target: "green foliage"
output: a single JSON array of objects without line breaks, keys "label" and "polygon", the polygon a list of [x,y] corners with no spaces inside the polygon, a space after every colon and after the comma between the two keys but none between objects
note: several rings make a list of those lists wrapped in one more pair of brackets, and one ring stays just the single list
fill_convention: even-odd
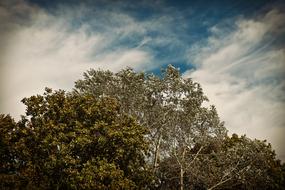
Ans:
[{"label": "green foliage", "polygon": [[[110,98],[100,98],[96,99],[91,96],[84,96],[73,93],[66,94],[64,91],[58,91],[52,92],[51,89],[47,89],[43,96],[38,95],[23,99],[23,103],[27,106],[26,111],[26,117],[23,117],[17,124],[8,116],[1,116],[1,144],[5,144],[1,147],[1,151],[6,153],[0,158],[5,164],[1,170],[1,177],[13,176],[17,175],[17,179],[12,180],[12,183],[21,181],[18,188],[37,189],[133,189],[146,188],[149,183],[150,175],[145,164],[144,157],[147,153],[148,149],[148,144],[144,138],[147,130],[139,125],[131,118],[121,113],[117,101]],[[6,186],[3,181],[1,183],[2,187]]]},{"label": "green foliage", "polygon": [[[107,96],[119,100],[122,112],[132,115],[143,126],[149,129],[150,133],[147,136],[151,143],[150,147],[151,153],[148,164],[153,168],[153,172],[159,179],[161,175],[168,175],[169,172],[174,171],[172,166],[186,170],[191,161],[185,159],[185,154],[195,147],[202,145],[204,149],[212,140],[220,144],[226,135],[226,130],[222,122],[220,122],[217,112],[214,106],[208,107],[202,106],[208,99],[203,93],[201,86],[190,79],[183,79],[177,69],[170,65],[163,71],[161,78],[151,74],[141,73],[137,73],[130,69],[123,70],[117,73],[113,73],[108,71],[99,71],[91,70],[84,74],[84,79],[76,81],[76,93],[91,95],[95,97]],[[165,163],[164,160],[173,160],[165,168],[171,171],[161,170],[164,166],[158,163]],[[161,180],[160,178],[156,183],[160,187]],[[160,172],[167,172],[163,174]]]},{"label": "green foliage", "polygon": [[14,120],[8,115],[0,115],[0,189],[14,189],[18,186],[20,182],[17,175],[16,176],[16,171],[18,164],[16,160],[15,159],[15,151],[13,147],[12,135],[13,131],[13,130],[16,126],[16,124]]}]

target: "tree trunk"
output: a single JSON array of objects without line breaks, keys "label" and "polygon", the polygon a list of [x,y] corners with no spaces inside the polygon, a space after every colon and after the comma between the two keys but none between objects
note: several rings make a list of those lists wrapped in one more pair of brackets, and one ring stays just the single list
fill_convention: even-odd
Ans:
[{"label": "tree trunk", "polygon": [[181,166],[180,169],[180,190],[183,190],[184,188],[184,173],[183,166]]},{"label": "tree trunk", "polygon": [[153,168],[153,172],[155,172],[158,165],[159,157],[159,152],[161,140],[161,135],[159,135],[158,142],[156,143],[155,152],[154,161]]},{"label": "tree trunk", "polygon": [[185,172],[183,167],[184,167],[185,158],[185,154],[186,150],[187,149],[183,148],[182,155],[182,157],[180,165],[180,190],[183,190],[184,188],[184,172]]}]

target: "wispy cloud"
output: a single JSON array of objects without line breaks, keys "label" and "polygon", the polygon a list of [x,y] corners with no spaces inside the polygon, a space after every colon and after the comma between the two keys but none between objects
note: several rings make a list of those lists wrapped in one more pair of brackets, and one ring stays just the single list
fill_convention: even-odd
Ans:
[{"label": "wispy cloud", "polygon": [[278,45],[278,40],[284,38],[285,24],[284,26],[285,14],[280,11],[274,9],[255,19],[238,18],[234,23],[233,29],[229,32],[228,28],[224,28],[220,26],[215,26],[211,29],[212,35],[202,44],[198,44],[189,49],[189,62],[195,64],[196,69],[188,71],[183,76],[190,77],[201,83],[203,88],[211,103],[216,105],[221,116],[225,122],[231,133],[246,134],[251,137],[262,139],[268,139],[276,149],[280,157],[285,158],[285,150],[282,146],[285,142],[283,135],[285,134],[285,101],[284,97],[285,89],[285,51],[284,47]]},{"label": "wispy cloud", "polygon": [[[152,10],[156,9],[160,14],[152,14],[148,19],[144,19],[140,16],[136,16],[131,5],[126,7],[126,3],[116,2],[111,7],[101,2],[72,5],[59,4],[51,10],[47,10],[23,0],[14,0],[12,1],[3,1],[0,5],[1,12],[0,17],[2,27],[0,30],[1,42],[5,47],[0,55],[1,65],[1,75],[2,79],[0,99],[1,105],[1,112],[10,113],[17,117],[23,112],[23,107],[20,101],[23,97],[42,92],[45,86],[49,86],[54,88],[71,89],[75,80],[81,77],[82,73],[90,68],[98,68],[116,71],[129,66],[137,70],[149,70],[161,67],[164,64],[181,60],[181,56],[177,56],[179,51],[185,44],[180,42],[179,36],[173,33],[176,15],[170,14],[155,6],[158,2],[150,5],[142,2],[141,5]],[[170,53],[175,53],[175,56],[171,56]]]},{"label": "wispy cloud", "polygon": [[[152,57],[148,52],[138,47],[120,46],[116,46],[119,40],[125,36],[132,35],[144,32],[144,25],[136,23],[133,18],[123,14],[118,15],[113,13],[108,14],[111,23],[105,23],[97,22],[95,23],[107,27],[114,26],[113,29],[109,28],[102,30],[96,29],[97,25],[90,23],[83,23],[75,27],[70,20],[83,18],[86,15],[79,15],[79,13],[70,9],[64,9],[63,13],[51,14],[37,7],[32,6],[23,1],[18,1],[17,6],[12,9],[9,4],[2,5],[0,9],[4,10],[0,16],[5,27],[0,34],[5,34],[8,39],[5,51],[1,57],[1,75],[2,79],[1,92],[2,99],[1,104],[1,112],[7,113],[11,113],[16,117],[23,113],[23,108],[21,105],[20,100],[24,97],[42,92],[45,86],[56,88],[71,89],[75,80],[79,79],[84,71],[90,68],[98,68],[116,71],[128,66],[138,69],[149,69]],[[88,12],[88,7],[82,7],[79,9],[86,9]],[[20,18],[21,14],[27,18]],[[101,14],[107,14],[102,12]]]}]

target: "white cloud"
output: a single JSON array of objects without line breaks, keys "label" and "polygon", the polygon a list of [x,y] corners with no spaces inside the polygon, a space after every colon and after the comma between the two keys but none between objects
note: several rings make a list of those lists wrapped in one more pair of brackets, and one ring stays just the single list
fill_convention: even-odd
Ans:
[{"label": "white cloud", "polygon": [[205,94],[209,97],[211,104],[216,105],[222,120],[226,121],[226,126],[231,133],[245,134],[251,138],[266,139],[272,143],[278,154],[278,157],[285,161],[285,150],[283,146],[285,142],[284,136],[285,132],[285,107],[284,90],[285,85],[284,81],[285,71],[285,51],[284,47],[276,47],[274,44],[285,30],[284,24],[285,14],[276,10],[272,10],[265,15],[257,19],[240,19],[234,22],[236,29],[229,33],[223,32],[223,28],[216,26],[211,29],[212,34],[204,44],[198,44],[189,50],[189,62],[194,63],[197,69],[185,72],[184,77],[190,77],[202,84]]},{"label": "white cloud", "polygon": [[[125,67],[130,66],[136,69],[147,69],[149,65],[151,57],[149,53],[138,48],[121,47],[115,50],[111,45],[116,42],[118,34],[129,34],[143,30],[136,26],[135,20],[123,20],[118,30],[96,33],[91,25],[83,24],[75,29],[69,21],[74,16],[78,16],[78,14],[72,14],[72,10],[67,11],[60,15],[52,15],[36,7],[32,7],[24,1],[18,1],[18,8],[14,7],[11,13],[11,6],[2,6],[1,9],[8,10],[0,15],[0,19],[6,26],[6,33],[9,40],[5,49],[5,54],[1,55],[0,59],[3,64],[1,64],[1,75],[3,83],[1,87],[1,113],[11,113],[15,118],[19,118],[20,114],[24,114],[24,106],[19,102],[22,98],[43,92],[44,87],[48,86],[57,89],[59,88],[68,90],[72,88],[75,81],[81,77],[83,72],[91,68],[98,68],[116,71]],[[17,14],[30,15],[26,18],[17,18]],[[130,23],[129,28],[125,28],[124,31],[120,31],[126,23]],[[123,16],[113,15],[121,19],[127,19]],[[8,35],[12,30],[14,35]],[[109,48],[114,50],[110,52]]]},{"label": "white cloud", "polygon": [[[136,70],[146,69],[146,67],[150,68],[151,66],[145,64],[147,63],[151,63],[148,61],[152,59],[151,58],[150,55],[146,52],[139,50],[135,49],[131,49],[131,50],[124,51],[120,50],[116,52],[110,53],[109,54],[104,56],[100,59],[96,61],[96,65],[100,68],[112,70],[112,71],[116,72],[123,68],[130,67],[130,66]],[[131,62],[133,64],[128,64]]]}]

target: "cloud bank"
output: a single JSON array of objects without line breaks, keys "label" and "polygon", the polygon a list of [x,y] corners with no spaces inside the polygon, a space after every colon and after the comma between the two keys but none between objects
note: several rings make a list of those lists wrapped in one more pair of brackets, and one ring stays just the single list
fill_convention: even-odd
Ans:
[{"label": "cloud bank", "polygon": [[101,12],[99,18],[109,15],[111,23],[105,25],[105,27],[117,26],[112,28],[105,28],[103,33],[98,31],[96,27],[104,26],[105,21],[99,22],[95,24],[82,24],[75,27],[70,20],[82,18],[81,12],[90,11],[87,7],[81,7],[75,10],[70,9],[60,8],[58,12],[53,15],[38,7],[29,4],[23,1],[17,1],[17,6],[15,7],[8,3],[2,4],[0,18],[3,23],[1,34],[5,35],[1,41],[6,43],[5,51],[2,51],[1,60],[1,113],[10,113],[17,118],[23,113],[24,107],[19,101],[24,97],[43,92],[45,85],[54,88],[72,89],[75,80],[79,79],[85,71],[91,68],[99,69],[108,69],[113,71],[117,71],[128,66],[138,69],[146,69],[152,59],[150,53],[139,47],[134,47],[122,46],[114,48],[124,36],[130,36],[135,33],[142,32],[145,25],[138,27],[136,22],[132,18],[127,15],[121,14]]}]

